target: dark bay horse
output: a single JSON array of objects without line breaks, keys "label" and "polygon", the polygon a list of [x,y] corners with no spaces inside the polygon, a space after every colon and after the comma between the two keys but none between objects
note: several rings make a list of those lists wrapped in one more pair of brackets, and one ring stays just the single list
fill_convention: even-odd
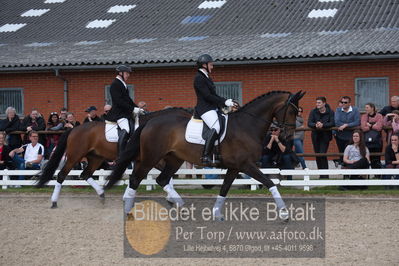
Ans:
[{"label": "dark bay horse", "polygon": [[[57,202],[61,188],[61,185],[67,176],[71,169],[86,156],[88,162],[87,166],[81,173],[80,178],[86,180],[96,191],[100,197],[104,197],[104,191],[91,177],[94,172],[105,160],[110,161],[116,160],[117,154],[117,142],[108,142],[105,137],[105,122],[90,122],[81,125],[65,132],[61,136],[58,144],[53,154],[41,173],[37,183],[36,187],[42,187],[51,180],[63,157],[66,156],[66,162],[57,176],[57,182],[52,197],[52,207],[57,207]],[[140,116],[139,120],[139,124],[144,123],[161,114],[168,114],[171,110],[170,109],[153,112]],[[173,114],[178,114],[183,117],[190,117],[191,113],[182,108],[173,108]]]},{"label": "dark bay horse", "polygon": [[[282,129],[282,135],[286,138],[292,138],[295,128],[295,124],[299,101],[305,93],[299,92],[295,94],[283,91],[272,91],[256,98],[235,112],[230,114],[225,138],[221,144],[220,151],[222,158],[222,164],[219,168],[228,168],[217,200],[214,209],[214,216],[222,216],[220,210],[226,196],[235,178],[242,172],[254,178],[268,188],[271,192],[281,213],[287,213],[284,203],[274,183],[258,169],[256,163],[261,156],[263,139],[274,117]],[[171,112],[150,120],[139,128],[130,140],[129,145],[117,163],[112,173],[109,177],[105,189],[109,188],[120,179],[126,168],[132,160],[136,160],[134,170],[130,179],[129,187],[131,191],[131,197],[135,198],[135,193],[140,183],[147,175],[150,170],[163,158],[167,164],[159,176],[159,184],[164,187],[164,190],[168,189],[168,183],[170,178],[180,167],[184,161],[201,166],[202,145],[188,143],[185,139],[185,128],[190,118],[183,116],[178,113]],[[133,199],[128,202],[125,201],[125,213],[129,211],[133,205]],[[139,141],[141,145],[131,145]]]}]

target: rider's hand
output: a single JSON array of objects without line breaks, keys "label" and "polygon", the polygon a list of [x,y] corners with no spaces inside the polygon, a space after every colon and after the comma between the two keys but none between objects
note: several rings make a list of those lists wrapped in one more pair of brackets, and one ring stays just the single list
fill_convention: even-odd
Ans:
[{"label": "rider's hand", "polygon": [[138,107],[134,107],[133,113],[136,115],[140,113],[142,112],[139,110],[144,110]]},{"label": "rider's hand", "polygon": [[229,107],[235,106],[235,104],[232,99],[228,99],[225,101],[225,105]]}]

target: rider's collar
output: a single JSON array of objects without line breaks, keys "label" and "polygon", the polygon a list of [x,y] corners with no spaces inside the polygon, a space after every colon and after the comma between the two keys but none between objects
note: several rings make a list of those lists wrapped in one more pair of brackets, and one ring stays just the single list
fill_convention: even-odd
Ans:
[{"label": "rider's collar", "polygon": [[127,83],[126,85],[125,81],[123,81],[121,77],[118,75],[115,77],[122,82],[122,83],[125,87],[127,90]]},{"label": "rider's collar", "polygon": [[199,72],[200,70],[208,79],[209,77],[208,72],[203,68],[199,68]]}]

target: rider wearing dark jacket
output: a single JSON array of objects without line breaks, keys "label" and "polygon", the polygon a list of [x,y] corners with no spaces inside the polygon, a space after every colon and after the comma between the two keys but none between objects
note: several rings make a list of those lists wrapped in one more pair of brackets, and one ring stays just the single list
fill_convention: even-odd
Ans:
[{"label": "rider wearing dark jacket", "polygon": [[107,116],[107,120],[116,122],[121,130],[119,134],[118,147],[119,156],[126,145],[130,131],[129,122],[133,113],[137,115],[144,112],[144,110],[138,107],[129,96],[128,88],[126,82],[130,75],[132,71],[131,67],[123,65],[119,65],[116,69],[117,75],[111,85],[110,89],[110,93],[112,101],[112,107]]},{"label": "rider wearing dark jacket", "polygon": [[209,75],[212,71],[213,67],[213,60],[210,55],[204,54],[199,57],[197,61],[198,71],[196,74],[194,81],[194,87],[197,98],[197,104],[195,108],[196,112],[211,130],[211,132],[205,143],[203,154],[201,159],[203,164],[207,165],[211,163],[210,155],[213,149],[216,140],[220,131],[220,126],[216,109],[226,106],[236,106],[236,103],[231,99],[226,99],[217,95],[216,92],[216,88],[212,80]]}]

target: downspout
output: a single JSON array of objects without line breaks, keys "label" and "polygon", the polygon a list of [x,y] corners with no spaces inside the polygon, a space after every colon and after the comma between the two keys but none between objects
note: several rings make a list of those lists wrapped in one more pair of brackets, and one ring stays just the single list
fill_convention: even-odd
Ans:
[{"label": "downspout", "polygon": [[64,98],[64,109],[65,107],[68,111],[68,82],[64,77],[60,75],[59,70],[60,69],[54,69],[56,77],[57,77],[63,81],[64,83],[64,88],[63,92]]}]

